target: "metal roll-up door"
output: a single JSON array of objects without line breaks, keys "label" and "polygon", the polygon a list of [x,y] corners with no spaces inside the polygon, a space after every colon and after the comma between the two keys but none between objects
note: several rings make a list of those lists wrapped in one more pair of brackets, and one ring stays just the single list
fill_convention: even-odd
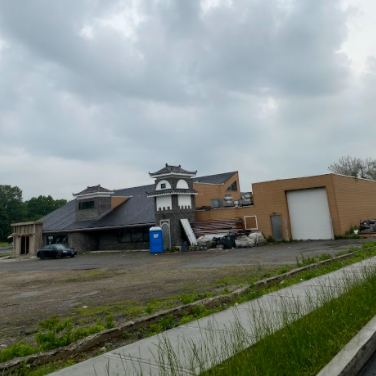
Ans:
[{"label": "metal roll-up door", "polygon": [[292,238],[296,240],[304,240],[333,239],[333,234],[327,196],[326,189],[324,188],[316,188],[314,189],[300,190],[287,192],[287,200],[289,209],[290,221],[292,233]]}]

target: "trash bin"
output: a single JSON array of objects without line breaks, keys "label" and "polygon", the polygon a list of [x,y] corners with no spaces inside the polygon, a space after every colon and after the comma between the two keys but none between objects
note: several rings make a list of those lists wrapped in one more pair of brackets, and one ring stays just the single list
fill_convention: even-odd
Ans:
[{"label": "trash bin", "polygon": [[227,234],[229,235],[224,236],[224,248],[226,249],[230,249],[235,247],[236,246],[235,239],[235,235]]},{"label": "trash bin", "polygon": [[154,254],[163,252],[163,240],[162,229],[159,227],[153,227],[149,229],[150,247],[150,253]]}]

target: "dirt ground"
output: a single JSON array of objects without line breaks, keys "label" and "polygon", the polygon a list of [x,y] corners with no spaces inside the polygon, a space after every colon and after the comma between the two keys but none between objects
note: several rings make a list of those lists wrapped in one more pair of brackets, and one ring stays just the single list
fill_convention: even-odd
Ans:
[{"label": "dirt ground", "polygon": [[268,246],[251,249],[219,250],[185,253],[167,254],[155,256],[148,253],[121,253],[80,255],[74,259],[51,260],[30,259],[26,260],[0,260],[0,345],[9,345],[19,340],[31,342],[40,322],[56,314],[62,317],[72,317],[76,323],[88,324],[107,313],[112,313],[117,324],[138,316],[146,315],[145,307],[150,304],[155,306],[156,310],[179,304],[182,295],[210,293],[219,294],[246,283],[253,279],[258,279],[279,269],[284,265],[292,267],[298,257],[302,254],[306,257],[327,253],[335,253],[363,241],[348,241],[314,242]]}]

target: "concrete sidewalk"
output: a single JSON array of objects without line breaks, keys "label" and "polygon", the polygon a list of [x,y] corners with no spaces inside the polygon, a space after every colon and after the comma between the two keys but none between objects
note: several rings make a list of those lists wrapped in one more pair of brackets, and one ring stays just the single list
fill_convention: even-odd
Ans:
[{"label": "concrete sidewalk", "polygon": [[282,328],[286,323],[294,321],[320,306],[330,294],[331,299],[338,296],[344,291],[349,280],[356,278],[363,278],[365,268],[369,267],[376,268],[376,257],[375,257],[322,276],[277,291],[226,310],[189,323],[167,331],[160,335],[153,336],[117,349],[51,374],[57,376],[103,376],[126,375],[192,375],[222,362],[243,349],[248,347],[259,340],[263,330],[266,334]]}]

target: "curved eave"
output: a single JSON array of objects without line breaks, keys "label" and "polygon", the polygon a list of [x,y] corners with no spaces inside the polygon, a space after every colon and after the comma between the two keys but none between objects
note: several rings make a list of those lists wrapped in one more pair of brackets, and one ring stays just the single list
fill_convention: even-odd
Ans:
[{"label": "curved eave", "polygon": [[149,173],[150,177],[154,178],[158,178],[172,176],[192,177],[195,177],[197,173],[197,171],[195,172],[191,172],[185,173],[179,172],[172,172],[157,174],[159,173]]},{"label": "curved eave", "polygon": [[198,192],[192,191],[188,192],[170,191],[166,192],[163,191],[159,192],[153,192],[147,193],[147,197],[149,198],[154,197],[166,196],[175,195],[198,195]]}]

